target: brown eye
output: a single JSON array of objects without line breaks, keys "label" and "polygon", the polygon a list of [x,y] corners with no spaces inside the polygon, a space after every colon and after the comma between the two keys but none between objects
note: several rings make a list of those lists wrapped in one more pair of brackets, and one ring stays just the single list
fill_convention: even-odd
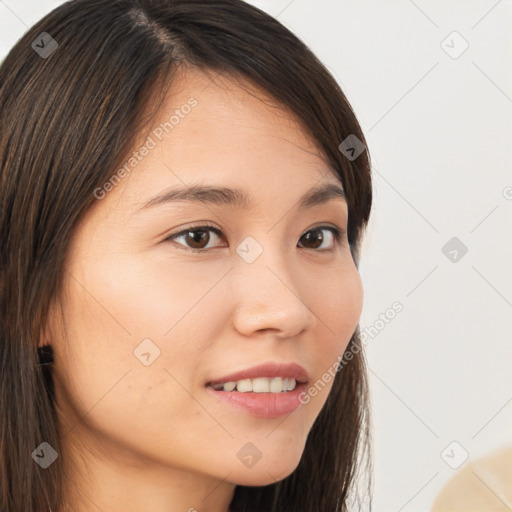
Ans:
[{"label": "brown eye", "polygon": [[180,245],[184,245],[187,248],[200,251],[209,249],[208,244],[211,240],[212,236],[209,234],[213,232],[218,238],[222,238],[222,232],[217,228],[210,226],[198,226],[196,227],[192,227],[172,235],[165,239],[165,241],[175,241],[179,239],[183,239],[184,243],[178,242]]},{"label": "brown eye", "polygon": [[[192,226],[168,237],[163,241],[178,241],[179,245],[195,251],[206,251],[213,247],[208,247],[212,237],[211,233],[214,233],[213,237],[223,238],[223,232],[215,227],[207,225],[197,226]],[[321,226],[310,230],[303,234],[301,238],[301,246],[308,249],[318,250],[320,252],[334,250],[336,246],[341,243],[341,238],[345,231],[331,226]]]},{"label": "brown eye", "polygon": [[194,230],[189,232],[185,235],[185,242],[192,248],[199,249],[203,249],[205,244],[207,245],[210,238],[208,230]]},{"label": "brown eye", "polygon": [[[308,249],[317,249],[323,245],[324,241],[330,242],[327,248],[324,247],[320,250],[332,250],[339,242],[341,238],[341,231],[336,228],[328,226],[322,226],[310,230],[305,233],[301,238],[301,240],[306,240],[306,244]],[[330,235],[325,236],[322,232],[328,232]]]}]

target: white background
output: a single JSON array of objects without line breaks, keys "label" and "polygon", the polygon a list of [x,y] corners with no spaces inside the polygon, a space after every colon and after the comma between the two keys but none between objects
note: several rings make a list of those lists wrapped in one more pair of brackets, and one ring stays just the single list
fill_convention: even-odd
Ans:
[{"label": "white background", "polygon": [[[440,454],[453,441],[469,453],[471,459],[512,444],[512,266],[512,172],[512,1],[342,0],[250,0],[252,4],[269,12],[305,41],[334,74],[353,107],[365,133],[373,163],[374,207],[362,254],[360,269],[366,294],[360,330],[374,327],[367,346],[374,416],[374,510],[390,512],[428,511],[438,492],[454,473]],[[31,25],[63,1],[0,0],[0,60]],[[455,236],[469,249],[453,263],[440,249]],[[378,319],[398,300],[404,309],[383,326]],[[465,41],[470,46],[458,57]]]}]

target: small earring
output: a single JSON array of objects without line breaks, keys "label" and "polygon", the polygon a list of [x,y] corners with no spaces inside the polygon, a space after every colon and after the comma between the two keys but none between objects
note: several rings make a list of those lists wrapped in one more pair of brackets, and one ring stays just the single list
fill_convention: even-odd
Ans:
[{"label": "small earring", "polygon": [[38,347],[37,348],[38,355],[39,361],[39,365],[44,365],[53,364],[54,360],[53,352],[53,348],[52,346],[48,344],[49,345],[45,345]]}]

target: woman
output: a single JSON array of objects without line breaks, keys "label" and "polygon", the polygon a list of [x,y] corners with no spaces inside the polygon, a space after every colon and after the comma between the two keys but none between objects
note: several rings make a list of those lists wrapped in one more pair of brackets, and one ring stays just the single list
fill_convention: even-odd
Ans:
[{"label": "woman", "polygon": [[30,29],[12,49],[0,67],[1,405],[1,511],[78,511],[344,511],[353,501],[358,472],[367,453],[369,421],[365,367],[358,330],[363,294],[358,268],[360,242],[371,208],[370,160],[359,124],[341,89],[308,48],[276,20],[240,0],[74,0],[60,6]]}]

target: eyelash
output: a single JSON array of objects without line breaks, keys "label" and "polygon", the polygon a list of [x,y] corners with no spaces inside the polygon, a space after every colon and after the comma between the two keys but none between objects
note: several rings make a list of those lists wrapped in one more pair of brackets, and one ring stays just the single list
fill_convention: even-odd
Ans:
[{"label": "eyelash", "polygon": [[[342,237],[346,234],[345,230],[333,226],[322,225],[316,226],[304,232],[301,238],[309,232],[323,230],[329,230],[333,234],[334,242],[333,247],[329,249],[310,249],[316,252],[332,252],[339,246],[343,245]],[[164,242],[171,241],[186,235],[190,232],[203,231],[212,231],[220,238],[222,238],[223,232],[215,226],[208,224],[202,224],[204,225],[191,226],[169,236],[162,241]],[[196,249],[185,246],[182,244],[177,244],[184,248],[196,253],[204,253],[212,249]]]}]

